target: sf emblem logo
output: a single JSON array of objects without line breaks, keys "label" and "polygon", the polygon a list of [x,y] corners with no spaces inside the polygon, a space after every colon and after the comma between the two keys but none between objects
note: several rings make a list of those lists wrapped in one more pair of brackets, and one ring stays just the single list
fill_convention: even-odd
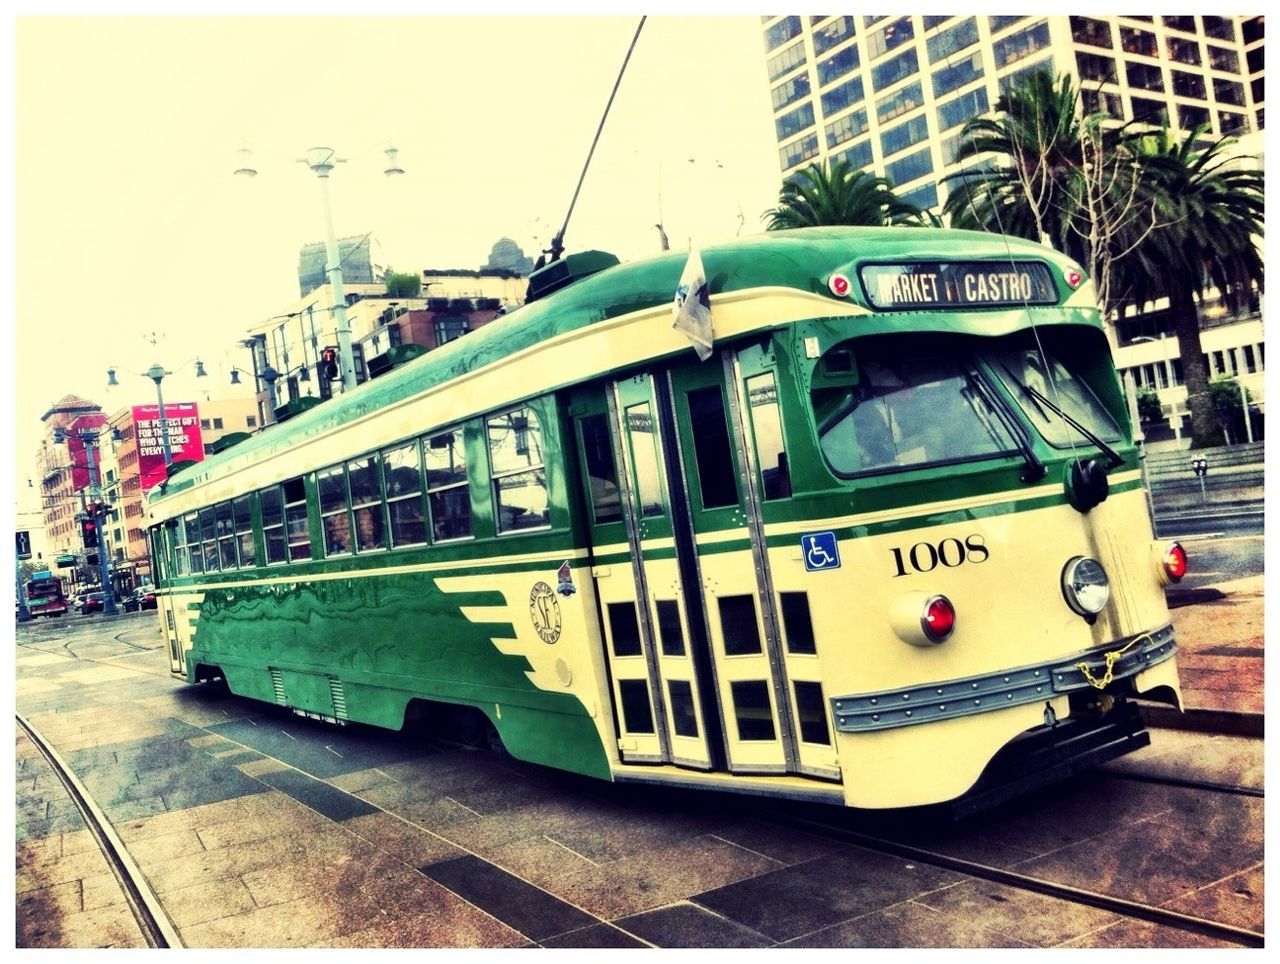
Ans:
[{"label": "sf emblem logo", "polygon": [[561,618],[559,605],[554,592],[547,583],[539,581],[532,587],[529,603],[532,624],[539,637],[546,643],[553,644],[561,637]]}]

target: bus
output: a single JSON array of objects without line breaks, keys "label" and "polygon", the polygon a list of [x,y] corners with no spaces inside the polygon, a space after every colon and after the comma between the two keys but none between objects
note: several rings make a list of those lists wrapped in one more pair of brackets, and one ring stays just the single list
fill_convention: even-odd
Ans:
[{"label": "bus", "polygon": [[61,580],[46,571],[34,574],[25,586],[28,611],[33,618],[37,616],[53,616],[65,614],[68,610],[68,602],[64,596]]},{"label": "bus", "polygon": [[161,617],[172,675],[340,724],[425,725],[444,735],[477,727],[514,757],[608,780],[740,791],[875,810],[946,803],[983,806],[1146,745],[1140,701],[1181,702],[1173,633],[1163,590],[1187,571],[1183,547],[1155,539],[1131,425],[1092,288],[1081,267],[1046,247],[992,235],[939,229],[827,227],[775,232],[702,249],[715,345],[704,361],[671,320],[686,253],[623,264],[601,251],[569,255],[532,274],[526,305],[178,473],[147,503]]}]

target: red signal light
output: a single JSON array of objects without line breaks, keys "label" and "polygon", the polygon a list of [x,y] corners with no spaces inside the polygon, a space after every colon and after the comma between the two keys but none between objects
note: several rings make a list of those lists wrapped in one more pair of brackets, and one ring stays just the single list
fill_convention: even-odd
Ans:
[{"label": "red signal light", "polygon": [[1164,571],[1172,582],[1179,582],[1186,574],[1188,570],[1188,557],[1180,543],[1174,542],[1166,548],[1162,562]]},{"label": "red signal light", "polygon": [[929,599],[925,606],[921,621],[922,628],[927,636],[934,642],[940,642],[944,640],[951,634],[955,627],[956,615],[953,605],[947,597],[939,595]]}]

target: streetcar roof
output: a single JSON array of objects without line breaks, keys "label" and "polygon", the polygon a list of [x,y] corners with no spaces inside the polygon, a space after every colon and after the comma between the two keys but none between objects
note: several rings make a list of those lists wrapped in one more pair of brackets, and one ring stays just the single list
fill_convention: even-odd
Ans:
[{"label": "streetcar roof", "polygon": [[[689,255],[682,251],[605,268],[428,352],[415,359],[260,432],[175,474],[163,492],[158,488],[148,494],[148,504],[159,505],[170,496],[236,469],[282,452],[386,406],[499,362],[529,347],[615,317],[671,303]],[[853,277],[860,263],[979,261],[1039,260],[1056,266],[1061,272],[1079,268],[1062,254],[1039,244],[982,232],[930,228],[816,227],[765,233],[699,249],[711,296],[757,288],[792,289],[830,299],[834,315],[850,305],[867,305],[857,284],[843,302],[831,294],[827,281],[838,271]],[[956,331],[953,312],[916,313],[914,325],[927,331],[930,317],[938,318],[938,327]],[[493,408],[520,400],[494,398]],[[1096,316],[1081,320],[1097,326]]]}]

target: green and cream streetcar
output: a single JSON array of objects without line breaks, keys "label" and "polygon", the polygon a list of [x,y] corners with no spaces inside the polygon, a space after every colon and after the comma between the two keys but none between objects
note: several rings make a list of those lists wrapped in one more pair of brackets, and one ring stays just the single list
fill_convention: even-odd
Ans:
[{"label": "green and cream streetcar", "polygon": [[321,718],[399,728],[411,720],[485,719],[512,756],[605,779],[740,790],[872,809],[998,798],[1146,744],[1134,698],[1180,702],[1165,586],[1186,571],[1181,547],[1155,540],[1130,424],[1090,284],[1077,266],[1041,245],[948,230],[824,228],[774,233],[702,250],[715,349],[704,362],[671,319],[686,254],[621,265],[600,251],[570,256],[534,273],[528,305],[177,474],[148,501],[161,611],[173,674],[192,683],[223,679],[232,692]]}]

